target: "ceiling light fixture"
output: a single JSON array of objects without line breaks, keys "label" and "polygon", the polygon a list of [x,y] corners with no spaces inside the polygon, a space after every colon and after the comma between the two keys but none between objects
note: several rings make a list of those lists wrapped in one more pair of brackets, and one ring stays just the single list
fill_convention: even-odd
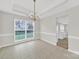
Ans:
[{"label": "ceiling light fixture", "polygon": [[36,8],[35,10],[36,6],[36,0],[32,0],[34,1],[34,20],[36,20]]},{"label": "ceiling light fixture", "polygon": [[31,15],[31,19],[35,21],[38,20],[36,19],[40,17],[36,16],[36,0],[33,0],[34,4],[34,6],[33,15]]}]

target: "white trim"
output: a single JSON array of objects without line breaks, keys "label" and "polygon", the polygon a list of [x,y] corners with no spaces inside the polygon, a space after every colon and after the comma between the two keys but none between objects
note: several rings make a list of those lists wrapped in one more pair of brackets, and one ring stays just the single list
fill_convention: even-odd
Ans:
[{"label": "white trim", "polygon": [[[43,32],[39,32],[42,34],[50,36],[51,35],[52,36],[56,36],[56,34],[55,33],[51,33]],[[46,40],[42,39],[40,39],[48,43],[56,46],[56,43]],[[79,51],[75,51],[70,49],[68,49],[68,51],[73,53],[79,55]],[[79,37],[75,36],[69,36],[69,39],[79,39]]]},{"label": "white trim", "polygon": [[53,15],[56,15],[58,13],[67,11],[74,8],[75,7],[79,5],[79,0],[75,1],[76,0],[68,0],[68,2],[67,3],[60,6],[61,7],[49,9],[46,13],[41,14],[40,16],[42,20],[46,17]]},{"label": "white trim", "polygon": [[[79,55],[79,52],[68,49],[68,51],[77,55]],[[48,43],[56,46],[56,43],[48,41],[49,40],[42,40]]]},{"label": "white trim", "polygon": [[68,49],[68,51],[76,54],[79,55],[79,52],[71,50],[72,49]]},{"label": "white trim", "polygon": [[56,36],[56,34],[55,33],[51,33],[43,32],[39,32],[46,35]]},{"label": "white trim", "polygon": [[77,36],[69,36],[69,38],[75,39],[79,39],[79,37]]},{"label": "white trim", "polygon": [[[70,0],[64,0],[60,2],[54,6],[51,6],[45,10],[43,10],[43,11],[38,13],[38,16],[39,14],[42,19],[46,17],[47,16],[51,16],[49,15],[53,14],[48,12],[50,11],[57,8],[62,6],[63,5],[67,4],[69,1]],[[60,11],[59,10],[59,12],[60,12]],[[46,13],[46,14],[45,15],[45,13]],[[48,13],[50,14],[47,14]]]},{"label": "white trim", "polygon": [[48,43],[56,46],[56,43],[46,40],[40,39],[43,41],[47,42]]},{"label": "white trim", "polygon": [[[42,34],[50,36],[55,36],[56,38],[56,34],[55,33],[51,33],[43,32],[39,32]],[[47,40],[40,39],[50,44],[56,45],[56,42],[52,42]]]},{"label": "white trim", "polygon": [[13,36],[15,34],[11,33],[6,33],[8,34],[0,34],[0,37],[9,36]]},{"label": "white trim", "polygon": [[1,45],[0,48],[7,47],[8,46],[15,45],[13,43],[9,44]]},{"label": "white trim", "polygon": [[[56,36],[56,33],[52,33],[44,32],[39,32],[42,34],[54,36]],[[74,39],[79,39],[79,37],[77,36],[73,36],[69,35],[68,37]]]},{"label": "white trim", "polygon": [[34,41],[31,39],[27,40],[29,39],[26,40],[18,41],[15,42],[15,41],[12,43],[7,44],[0,46],[0,48],[2,48],[12,46],[20,44],[25,42]]},{"label": "white trim", "polygon": [[[15,32],[16,28],[15,30],[16,27],[15,22],[19,20],[16,18],[14,18],[14,38],[15,42],[18,41],[20,41],[28,39],[34,39],[35,35],[35,31],[34,27],[35,29],[35,24],[36,23],[32,22],[33,24],[33,28],[34,26],[33,31],[33,37],[31,38],[27,38],[26,35],[26,29],[27,31],[26,26],[26,22],[30,20],[24,20],[25,22],[25,38],[21,40],[16,40],[15,37]],[[19,19],[22,20],[24,19]]]},{"label": "white trim", "polygon": [[68,2],[68,0],[61,0],[63,1],[58,1],[54,4],[45,9],[45,10],[38,12],[38,15],[40,15],[44,14],[45,15],[44,13],[50,10],[50,9],[59,7],[59,6],[64,4]]}]

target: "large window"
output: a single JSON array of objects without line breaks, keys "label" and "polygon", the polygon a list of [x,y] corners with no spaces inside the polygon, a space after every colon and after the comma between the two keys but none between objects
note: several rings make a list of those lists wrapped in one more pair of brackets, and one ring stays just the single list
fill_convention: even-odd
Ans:
[{"label": "large window", "polygon": [[21,40],[29,38],[33,38],[34,36],[34,22],[32,21],[25,20],[19,19],[15,19],[14,24],[14,29],[15,35],[14,33],[15,40]]}]

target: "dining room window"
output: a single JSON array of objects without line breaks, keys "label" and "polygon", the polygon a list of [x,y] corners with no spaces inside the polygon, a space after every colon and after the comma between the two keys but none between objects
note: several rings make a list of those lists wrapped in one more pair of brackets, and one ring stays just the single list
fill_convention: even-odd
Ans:
[{"label": "dining room window", "polygon": [[30,39],[34,37],[34,22],[32,21],[20,19],[15,19],[14,24],[14,36],[15,40],[22,40],[29,39],[30,37]]}]

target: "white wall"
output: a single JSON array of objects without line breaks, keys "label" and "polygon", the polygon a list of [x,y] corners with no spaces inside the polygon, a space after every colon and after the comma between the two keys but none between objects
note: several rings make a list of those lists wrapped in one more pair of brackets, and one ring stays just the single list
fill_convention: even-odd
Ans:
[{"label": "white wall", "polygon": [[40,39],[40,19],[37,19],[35,22],[35,39]]},{"label": "white wall", "polygon": [[79,25],[78,27],[79,23],[79,6],[75,7],[74,9],[72,9],[68,12],[70,15],[69,30],[69,36],[73,36],[69,38],[69,49],[76,52],[78,55],[79,53]]},{"label": "white wall", "polygon": [[0,13],[0,46],[5,45],[3,44],[13,43],[14,39],[14,37],[13,34],[14,36],[13,30],[14,32],[14,27],[13,29],[14,25],[13,16],[9,14],[1,12]]},{"label": "white wall", "polygon": [[13,10],[14,0],[0,0],[0,11],[4,11],[9,13],[18,14],[16,15],[27,16],[21,13],[16,12]]},{"label": "white wall", "polygon": [[0,0],[0,10],[7,11],[7,12],[11,11],[12,5],[12,0]]},{"label": "white wall", "polygon": [[41,31],[40,29],[41,34],[39,35],[41,35],[41,39],[50,43],[53,44],[54,43],[55,45],[57,41],[56,36],[56,17],[61,16],[68,15],[69,19],[68,29],[69,35],[69,51],[75,52],[75,53],[79,54],[79,36],[78,38],[79,34],[79,25],[78,27],[79,23],[79,6],[77,6],[73,8],[66,11],[62,12],[52,15],[49,16],[42,19],[41,20],[40,22],[41,26],[40,24],[41,29],[40,27]]},{"label": "white wall", "polygon": [[[0,47],[7,46],[13,44],[14,44],[14,31],[13,33],[14,29],[14,22],[13,18],[17,15],[18,15],[25,16],[23,14],[19,13],[13,11],[13,0],[0,0]],[[21,16],[17,16],[19,17]],[[15,14],[16,14],[16,15],[15,16]]]},{"label": "white wall", "polygon": [[53,15],[52,17],[50,16],[51,17],[47,17],[45,18],[40,20],[40,32],[41,34],[40,35],[42,40],[53,42],[55,44],[57,40],[56,39],[56,19]]},{"label": "white wall", "polygon": [[[21,41],[15,42],[14,37],[14,18],[17,18],[22,19],[20,18],[24,19],[22,18],[26,19],[26,17],[13,14],[4,12],[2,11],[0,11],[0,48],[3,47],[10,45],[16,44],[28,41],[28,39]],[[35,23],[35,38],[33,39],[39,39],[39,29],[40,31],[39,25],[39,21],[38,19]],[[31,40],[30,38],[29,40]]]}]

